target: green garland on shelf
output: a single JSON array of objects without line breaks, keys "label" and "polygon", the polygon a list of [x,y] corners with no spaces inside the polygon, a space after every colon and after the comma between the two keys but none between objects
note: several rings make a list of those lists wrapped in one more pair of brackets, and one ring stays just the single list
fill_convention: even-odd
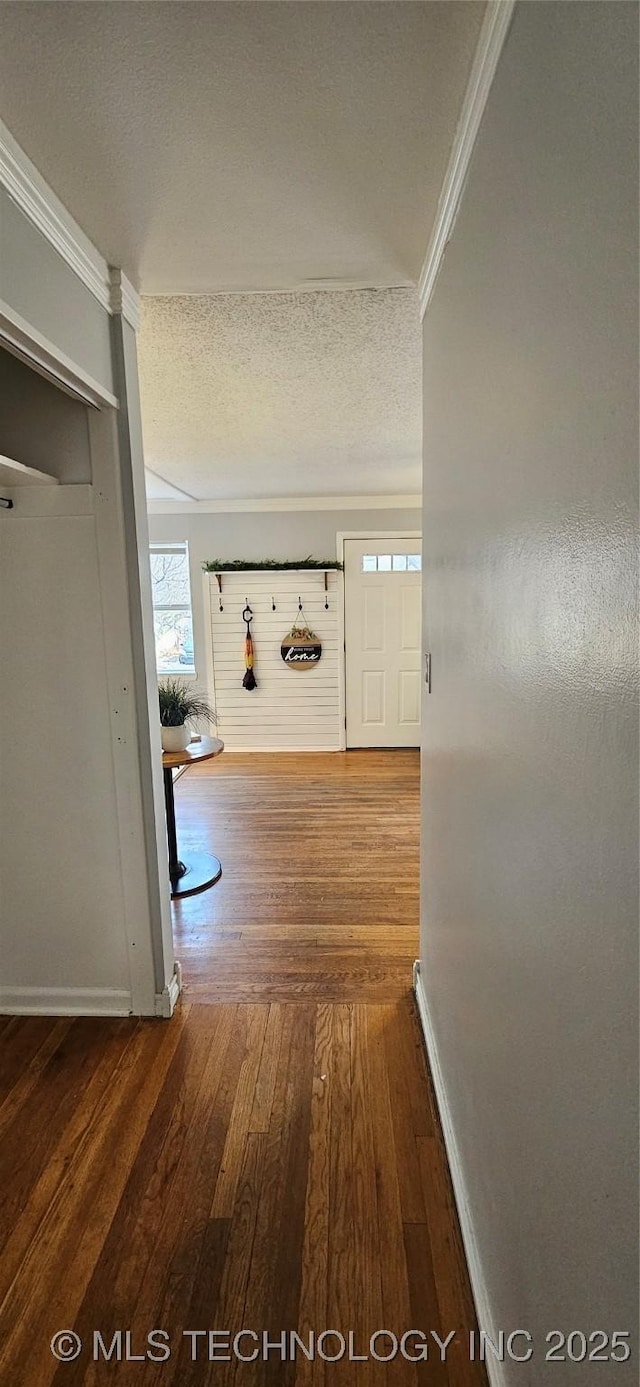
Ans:
[{"label": "green garland on shelf", "polygon": [[203,562],[202,567],[205,572],[219,573],[228,572],[267,570],[296,570],[300,569],[325,570],[343,570],[343,564],[335,559],[325,560],[317,560],[308,556],[301,560],[277,560],[273,559],[255,560],[233,560],[227,561],[211,560]]}]

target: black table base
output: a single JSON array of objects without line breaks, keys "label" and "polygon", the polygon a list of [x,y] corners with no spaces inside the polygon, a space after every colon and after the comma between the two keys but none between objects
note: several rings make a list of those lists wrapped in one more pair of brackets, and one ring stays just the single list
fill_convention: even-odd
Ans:
[{"label": "black table base", "polygon": [[185,863],[178,858],[173,781],[171,768],[163,768],[169,860],[169,870],[172,900],[197,894],[207,889],[218,881],[222,873],[222,866],[217,858],[209,854],[198,852],[191,854],[190,863]]}]

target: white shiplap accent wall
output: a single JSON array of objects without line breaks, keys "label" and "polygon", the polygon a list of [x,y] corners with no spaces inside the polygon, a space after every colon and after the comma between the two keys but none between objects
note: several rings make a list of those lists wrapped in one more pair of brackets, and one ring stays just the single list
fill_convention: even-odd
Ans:
[{"label": "white shiplap accent wall", "polygon": [[[219,596],[216,575],[204,575],[210,611],[212,693],[218,716],[217,732],[228,750],[340,750],[344,744],[344,717],[341,694],[343,584],[340,572],[328,571],[328,612],[325,608],[324,573],[319,570],[254,571],[222,574],[222,613],[219,609]],[[297,617],[300,596],[307,621],[322,642],[323,654],[318,665],[301,673],[285,667],[280,654],[280,644]],[[254,667],[258,688],[250,693],[243,688],[245,627],[241,616],[247,598],[253,610]],[[272,612],[272,597],[277,609]]]}]

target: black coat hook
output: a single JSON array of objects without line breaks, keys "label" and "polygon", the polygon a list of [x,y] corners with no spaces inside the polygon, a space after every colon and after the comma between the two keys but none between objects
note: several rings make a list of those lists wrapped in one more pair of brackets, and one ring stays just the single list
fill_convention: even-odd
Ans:
[{"label": "black coat hook", "polygon": [[276,606],[274,598],[273,599],[273,595],[271,600],[272,602],[272,611],[275,612],[276,610]]},{"label": "black coat hook", "polygon": [[325,604],[324,602],[325,611],[329,609],[328,594],[328,574],[325,569],[324,576]]}]

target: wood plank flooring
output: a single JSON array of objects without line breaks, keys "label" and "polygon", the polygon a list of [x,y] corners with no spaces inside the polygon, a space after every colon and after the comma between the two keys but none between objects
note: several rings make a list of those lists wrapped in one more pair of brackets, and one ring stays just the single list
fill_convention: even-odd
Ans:
[{"label": "wood plank flooring", "polygon": [[230,755],[190,768],[175,787],[179,850],[188,862],[190,849],[213,852],[223,863],[223,877],[211,891],[173,903],[175,951],[183,964],[187,997],[197,1001],[318,1000],[342,1002],[389,1001],[410,993],[413,963],[418,951],[419,871],[419,753],[415,751]]},{"label": "wood plank flooring", "polygon": [[[225,862],[224,891],[179,905],[179,948],[187,976],[184,995],[171,1022],[92,1019],[0,1018],[0,1387],[202,1386],[221,1383],[242,1387],[353,1387],[424,1382],[439,1387],[485,1387],[484,1369],[468,1355],[475,1321],[444,1151],[410,986],[417,922],[417,764],[409,753],[374,753],[371,757],[299,758],[305,765],[256,765],[255,775],[238,759],[219,780],[192,771],[179,783],[178,818],[195,845],[217,849]],[[372,1356],[370,1336],[383,1329],[400,1338],[412,1329],[424,1335],[429,1359],[413,1362],[423,1342],[416,1334],[386,1363]],[[73,1330],[83,1342],[78,1358],[57,1363],[49,1341],[60,1330]],[[285,1332],[287,1353],[261,1345],[264,1331],[275,1344]],[[394,1349],[392,1338],[373,1341],[380,1358]],[[456,1331],[443,1363],[437,1341]],[[211,1341],[192,1331],[229,1332]],[[224,947],[239,946],[225,964]],[[158,1328],[169,1338],[146,1339]]]},{"label": "wood plank flooring", "polygon": [[[332,1384],[419,1383],[476,1387],[485,1381],[478,1365],[468,1361],[468,1335],[474,1321],[443,1151],[415,1017],[408,1000],[389,1004],[182,1004],[172,1023],[96,1020],[61,1022],[15,1017],[2,1028],[2,1258],[0,1264],[0,1380],[4,1387],[77,1387],[81,1384]],[[443,1363],[431,1337],[428,1363],[308,1360],[300,1351],[293,1362],[273,1350],[265,1362],[207,1362],[208,1343],[182,1334],[201,1329],[269,1331],[270,1340],[294,1329],[308,1348],[311,1331],[354,1331],[353,1351],[367,1356],[374,1331],[458,1333]],[[129,1352],[144,1355],[150,1330],[166,1329],[172,1356],[164,1362],[92,1360],[94,1329],[109,1346],[117,1330],[130,1330]],[[48,1346],[55,1331],[74,1328],[85,1348],[75,1361],[57,1364]],[[340,1352],[336,1335],[323,1341],[328,1355]],[[247,1335],[239,1350],[248,1357],[256,1343]],[[379,1339],[377,1352],[390,1352],[393,1340]]]}]

